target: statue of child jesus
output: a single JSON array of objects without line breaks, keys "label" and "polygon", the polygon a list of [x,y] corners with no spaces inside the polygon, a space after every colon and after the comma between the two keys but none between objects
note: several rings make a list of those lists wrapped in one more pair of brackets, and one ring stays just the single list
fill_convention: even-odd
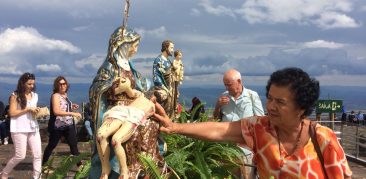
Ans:
[{"label": "statue of child jesus", "polygon": [[131,88],[131,83],[129,78],[117,78],[117,79],[113,84],[111,89],[115,95],[125,92],[133,101],[128,105],[117,105],[107,110],[103,116],[103,122],[101,126],[97,132],[97,146],[100,159],[102,163],[102,174],[100,178],[107,179],[111,169],[109,161],[110,154],[109,141],[108,137],[112,136],[111,142],[115,153],[119,162],[120,170],[120,178],[129,178],[126,157],[126,152],[121,144],[127,141],[133,134],[139,125],[144,125],[147,118],[153,114],[155,110],[155,106],[154,103],[145,97],[144,94],[137,90]]}]

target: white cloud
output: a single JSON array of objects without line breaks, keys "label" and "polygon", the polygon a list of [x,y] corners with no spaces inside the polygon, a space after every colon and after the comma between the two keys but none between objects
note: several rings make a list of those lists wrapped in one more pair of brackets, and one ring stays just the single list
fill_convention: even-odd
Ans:
[{"label": "white cloud", "polygon": [[156,52],[150,53],[142,53],[138,52],[134,57],[135,59],[142,58],[155,58],[158,54]]},{"label": "white cloud", "polygon": [[[142,76],[147,78],[152,79],[152,66],[153,60],[152,58],[148,58],[152,60],[148,60],[138,61],[133,59],[129,59],[132,61],[133,65]],[[156,57],[156,54],[155,55]]]},{"label": "white cloud", "polygon": [[[232,10],[224,7],[218,9],[225,9],[221,11],[217,10],[208,10],[211,4],[209,0],[202,0],[201,4],[203,4],[206,11],[212,14],[225,14],[231,16],[235,16],[235,14],[239,15],[249,23],[253,24],[258,23],[266,23],[270,24],[277,23],[287,23],[310,24],[316,25],[318,27],[323,29],[342,28],[353,28],[361,26],[354,19],[345,14],[352,10],[353,3],[349,0],[324,0],[320,1],[316,0],[290,0],[292,1],[284,0],[248,0],[244,2],[241,8]],[[236,12],[233,15],[224,12]]]},{"label": "white cloud", "polygon": [[13,29],[9,28],[4,31],[0,33],[0,55],[5,54],[11,53],[28,52],[40,52],[40,53],[51,50],[64,51],[72,54],[75,53],[79,53],[81,50],[69,42],[68,41],[51,39],[45,37],[39,33],[35,28],[21,26]]},{"label": "white cloud", "polygon": [[317,80],[319,80],[321,85],[327,85],[346,86],[366,86],[366,75],[351,75],[333,74],[324,74],[326,75],[321,75],[316,77]]},{"label": "white cloud", "polygon": [[202,6],[207,13],[216,15],[217,16],[224,16],[226,15],[231,17],[236,18],[236,16],[233,10],[233,9],[225,7],[226,6],[221,5],[213,6],[210,0],[200,0],[202,1],[198,4],[201,6]]},{"label": "white cloud", "polygon": [[362,57],[364,56],[360,57],[356,57],[357,60],[366,60],[366,57]]},{"label": "white cloud", "polygon": [[1,65],[0,68],[0,74],[4,74],[19,75],[23,73],[19,70],[18,70],[16,66],[8,65]]},{"label": "white cloud", "polygon": [[138,28],[134,29],[140,34],[142,35],[140,36],[144,36],[146,35],[154,37],[166,37],[167,35],[167,31],[165,27],[166,26],[162,26],[160,27],[155,29],[149,30],[142,28]]},{"label": "white cloud", "polygon": [[238,42],[238,38],[236,38],[233,36],[209,36],[202,34],[182,34],[177,37],[180,41],[192,43],[197,43],[216,44],[224,44],[228,45],[231,44]]},{"label": "white cloud", "polygon": [[42,64],[40,65],[36,65],[36,69],[44,72],[57,72],[61,71],[61,69],[59,65],[55,64]]},{"label": "white cloud", "polygon": [[[145,35],[138,52],[135,57],[136,61],[135,65],[138,71],[150,76],[152,61],[142,62],[138,58],[154,58],[160,53],[159,44],[162,39],[170,38],[176,43],[176,47],[183,50],[187,72],[197,85],[206,80],[200,77],[204,74],[216,73],[230,67],[235,67],[243,70],[244,74],[256,75],[267,74],[287,65],[297,65],[317,74],[364,74],[365,64],[365,40],[362,35],[364,26],[354,29],[341,29],[325,31],[321,29],[348,28],[357,27],[364,21],[366,8],[362,0],[266,0],[224,1],[212,0],[184,1],[174,0],[170,2],[180,8],[168,9],[160,4],[169,2],[164,0],[153,1],[131,1],[130,18],[128,23],[130,28],[140,27],[140,34]],[[83,0],[73,1],[53,0],[49,1],[39,0],[1,0],[0,14],[4,16],[16,11],[0,25],[0,76],[4,77],[17,75],[26,71],[37,72],[47,78],[54,79],[54,74],[41,71],[35,66],[45,64],[57,64],[68,78],[94,77],[97,69],[104,60],[110,33],[120,24],[124,1],[117,1]],[[32,21],[32,28],[23,27],[23,31],[37,40],[37,44],[27,44],[28,38],[23,37],[22,40],[4,39],[5,31],[9,28],[14,31],[21,24],[28,24]],[[213,64],[224,60],[219,54],[229,55],[222,64],[217,65]],[[48,17],[54,21],[39,21],[39,17]],[[45,40],[54,42],[58,41],[69,48],[62,47],[58,44],[52,44]],[[76,54],[72,49],[78,47],[84,51]],[[202,63],[196,66],[195,60],[203,57]],[[326,51],[339,51],[343,50],[347,53],[331,53]],[[209,79],[213,81],[220,81],[221,77]],[[278,48],[284,52],[271,51]],[[4,42],[15,47],[6,46]],[[163,17],[163,21],[155,19]],[[66,45],[63,40],[71,43]],[[221,58],[211,59],[217,56]]]},{"label": "white cloud", "polygon": [[92,55],[86,58],[76,61],[75,64],[77,68],[83,68],[88,65],[91,65],[94,69],[98,69],[101,65],[102,63],[105,59],[105,55],[96,54],[92,54]]},{"label": "white cloud", "polygon": [[[366,61],[357,59],[348,55],[344,49],[333,49],[334,44],[327,42],[313,43],[313,47],[321,45],[328,48],[306,48],[294,53],[293,52],[289,53],[280,49],[273,49],[268,55],[243,58],[237,58],[230,56],[216,55],[193,59],[191,64],[185,63],[185,73],[188,75],[198,76],[198,75],[222,72],[229,68],[236,68],[248,76],[268,75],[277,69],[283,68],[289,66],[299,67],[313,75],[336,75],[341,74],[356,75],[360,74],[365,75]],[[333,48],[329,48],[330,45]]]},{"label": "white cloud", "polygon": [[346,28],[354,28],[359,26],[360,25],[356,23],[355,20],[348,16],[347,15],[334,12],[326,12],[328,13],[323,13],[321,14],[319,19],[315,20],[314,23],[319,27],[323,29]]},{"label": "white cloud", "polygon": [[344,44],[328,41],[322,40],[321,40],[315,40],[317,41],[306,42],[304,43],[304,47],[309,48],[327,48],[334,49],[341,48],[345,46]]},{"label": "white cloud", "polygon": [[110,3],[105,3],[104,1],[96,0],[70,0],[72,1],[56,0],[47,1],[41,0],[26,0],[28,1],[20,0],[2,0],[1,2],[3,7],[14,9],[22,11],[22,10],[33,11],[51,11],[54,13],[60,12],[64,14],[75,18],[84,19],[114,12],[114,10],[121,10],[118,8],[116,7],[121,7],[124,2],[118,1],[110,1]]},{"label": "white cloud", "polygon": [[192,8],[190,14],[190,15],[195,16],[200,16],[201,14],[201,13],[198,9],[194,8]]},{"label": "white cloud", "polygon": [[90,28],[91,25],[86,25],[84,26],[78,26],[71,29],[78,32],[83,31],[84,31]]}]

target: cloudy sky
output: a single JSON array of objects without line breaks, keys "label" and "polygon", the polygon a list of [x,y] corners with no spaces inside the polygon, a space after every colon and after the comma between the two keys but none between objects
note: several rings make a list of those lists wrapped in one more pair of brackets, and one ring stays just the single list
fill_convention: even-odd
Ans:
[{"label": "cloudy sky", "polygon": [[[366,37],[365,33],[366,7],[366,0],[233,0],[227,1],[209,0],[131,0],[130,14],[128,26],[139,32],[142,36],[138,53],[133,59],[138,70],[151,79],[151,69],[154,57],[159,54],[162,40],[169,39],[174,40],[176,48],[182,49],[185,68],[185,86],[196,85],[220,85],[223,71],[234,67],[243,73],[245,82],[255,85],[265,84],[269,74],[275,70],[288,66],[296,66],[302,68],[321,81],[321,85],[349,85],[366,86]],[[36,73],[38,83],[49,83],[58,75],[65,75],[72,83],[90,83],[94,77],[98,68],[105,58],[110,34],[122,23],[123,0],[0,0],[0,81],[10,83],[18,78],[20,74],[28,71]]]}]

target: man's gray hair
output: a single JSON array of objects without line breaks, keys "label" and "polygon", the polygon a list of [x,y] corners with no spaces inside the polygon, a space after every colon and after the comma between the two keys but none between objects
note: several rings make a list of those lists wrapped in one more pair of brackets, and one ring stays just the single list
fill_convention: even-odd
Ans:
[{"label": "man's gray hair", "polygon": [[241,81],[241,75],[239,71],[235,70],[233,72],[232,78],[233,80],[237,80],[240,79]]}]

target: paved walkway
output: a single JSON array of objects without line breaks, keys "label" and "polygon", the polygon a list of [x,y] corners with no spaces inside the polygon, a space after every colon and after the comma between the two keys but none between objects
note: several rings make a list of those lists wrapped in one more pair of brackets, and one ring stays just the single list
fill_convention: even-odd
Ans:
[{"label": "paved walkway", "polygon": [[[9,176],[9,179],[30,179],[32,175],[32,162],[31,151],[29,150],[28,149],[26,158],[21,163],[17,165]],[[0,172],[5,166],[7,161],[11,158],[14,153],[14,149],[13,144],[8,144],[10,145],[0,145]],[[62,143],[60,142],[53,152],[54,154],[56,153],[64,155],[66,155],[70,154],[70,150],[68,145],[66,143]],[[91,152],[90,148],[91,148],[89,143],[87,142],[80,142],[79,141],[78,146],[80,152]],[[47,143],[43,142],[42,145],[43,151],[47,144]],[[76,166],[74,170],[78,170],[76,168]],[[45,178],[44,176],[41,178]],[[73,177],[69,177],[67,178],[71,178]]]},{"label": "paved walkway", "polygon": [[[16,166],[12,173],[10,174],[10,178],[13,179],[29,179],[32,173],[32,163],[31,152],[29,151],[28,150],[26,159],[22,162]],[[7,162],[13,154],[14,149],[12,144],[8,144],[10,145],[0,145],[0,169],[4,168]],[[356,164],[358,163],[349,162],[351,169],[353,172],[353,178],[358,179],[366,179],[366,167],[364,166]],[[54,152],[67,155],[70,151],[68,145],[64,143],[59,143]],[[87,142],[79,142],[78,144],[80,152],[86,152],[86,151],[90,152],[90,144]],[[45,148],[46,144],[45,142],[41,147]],[[44,178],[46,177],[41,177]],[[71,178],[73,177],[68,177]]]},{"label": "paved walkway", "polygon": [[350,167],[353,173],[353,174],[352,178],[357,179],[366,179],[366,166],[360,165],[356,163],[352,162],[349,162]]}]

